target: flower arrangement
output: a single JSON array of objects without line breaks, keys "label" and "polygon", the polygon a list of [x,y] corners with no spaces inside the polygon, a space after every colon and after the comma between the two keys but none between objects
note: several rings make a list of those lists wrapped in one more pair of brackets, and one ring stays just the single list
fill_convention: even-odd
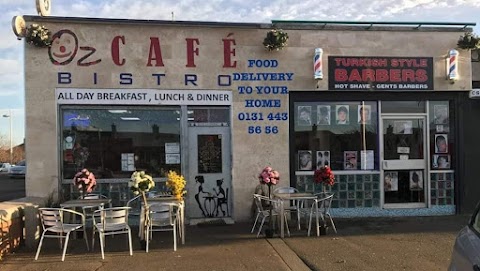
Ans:
[{"label": "flower arrangement", "polygon": [[258,177],[260,182],[263,184],[272,185],[277,185],[280,179],[280,175],[278,171],[272,169],[272,168],[268,166],[266,167],[265,167],[259,175]]},{"label": "flower arrangement", "polygon": [[26,28],[25,37],[26,42],[30,44],[34,45],[38,47],[50,47],[52,43],[52,37],[51,32],[47,27],[36,24],[32,24]]},{"label": "flower arrangement", "polygon": [[324,166],[319,169],[315,170],[314,175],[314,179],[315,183],[319,184],[323,184],[325,186],[333,186],[335,182],[335,177],[330,167],[326,166]]},{"label": "flower arrangement", "polygon": [[136,171],[132,173],[131,177],[131,181],[129,182],[129,186],[134,195],[138,195],[141,194],[145,197],[145,193],[149,191],[154,187],[155,187],[155,182],[154,182],[152,177],[144,172],[145,171]]},{"label": "flower arrangement", "polygon": [[95,187],[96,185],[96,179],[93,173],[88,170],[88,169],[85,168],[74,175],[73,181],[74,185],[78,188],[83,197],[86,193],[91,193]]},{"label": "flower arrangement", "polygon": [[480,38],[474,34],[469,32],[468,32],[461,36],[460,37],[457,43],[457,46],[462,49],[479,49],[480,47]]},{"label": "flower arrangement", "polygon": [[276,50],[280,50],[284,48],[287,44],[289,38],[287,33],[280,29],[274,29],[267,32],[267,36],[264,39],[263,44],[267,50],[271,51]]},{"label": "flower arrangement", "polygon": [[186,193],[185,189],[186,183],[186,182],[183,176],[178,174],[174,171],[171,170],[168,172],[166,186],[171,189],[173,195],[179,200],[181,200]]}]

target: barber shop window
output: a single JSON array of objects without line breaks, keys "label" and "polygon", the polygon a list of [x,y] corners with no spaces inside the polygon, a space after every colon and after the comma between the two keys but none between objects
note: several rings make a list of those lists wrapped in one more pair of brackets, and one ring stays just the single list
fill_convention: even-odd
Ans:
[{"label": "barber shop window", "polygon": [[83,168],[89,169],[100,179],[114,179],[130,178],[132,172],[136,170],[143,170],[155,177],[165,177],[169,170],[180,172],[180,108],[171,108],[150,110],[114,107],[108,109],[102,108],[76,108],[64,107],[61,111],[61,144],[63,167],[63,179],[73,178],[74,174]]},{"label": "barber shop window", "polygon": [[378,160],[378,109],[376,102],[365,101],[347,102],[335,101],[337,102],[298,102],[294,104],[294,117],[295,159],[296,171],[311,171],[326,165],[330,166],[333,170],[378,170],[379,166]]}]

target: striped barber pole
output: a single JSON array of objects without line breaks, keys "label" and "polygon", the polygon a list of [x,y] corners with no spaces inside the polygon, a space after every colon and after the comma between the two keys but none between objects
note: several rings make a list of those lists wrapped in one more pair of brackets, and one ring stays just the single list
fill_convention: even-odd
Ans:
[{"label": "striped barber pole", "polygon": [[457,50],[453,49],[452,48],[449,52],[448,65],[448,71],[447,78],[450,80],[457,80],[459,76],[458,71],[458,57],[459,53]]},{"label": "striped barber pole", "polygon": [[319,48],[317,48],[315,49],[314,62],[314,79],[323,79],[322,62],[323,49]]}]

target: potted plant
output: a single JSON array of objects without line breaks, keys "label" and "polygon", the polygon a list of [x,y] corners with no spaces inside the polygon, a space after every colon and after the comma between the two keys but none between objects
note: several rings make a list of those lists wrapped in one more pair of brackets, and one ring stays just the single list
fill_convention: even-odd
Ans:
[{"label": "potted plant", "polygon": [[[258,177],[261,184],[266,184],[268,187],[268,197],[271,198],[271,186],[274,185],[278,184],[280,177],[279,172],[275,170],[274,171],[271,167],[267,166],[262,171],[259,175]],[[273,237],[273,226],[272,211],[273,207],[270,203],[269,210],[270,215],[269,224],[269,228],[265,230],[266,237],[270,238]]]},{"label": "potted plant", "polygon": [[171,170],[168,172],[166,186],[170,189],[174,197],[179,200],[182,200],[184,195],[186,194],[185,188],[186,184],[186,182],[183,176],[178,174],[174,171]]},{"label": "potted plant", "polygon": [[474,34],[469,32],[466,32],[462,37],[461,35],[457,43],[457,46],[462,49],[479,49],[480,47],[480,38]]},{"label": "potted plant", "polygon": [[[331,188],[335,183],[335,178],[334,174],[329,166],[324,166],[319,169],[315,170],[314,175],[314,182],[317,184],[321,184],[322,186],[322,193],[324,197],[325,195],[325,191],[327,186]],[[326,235],[326,225],[324,224],[320,226],[320,235]]]},{"label": "potted plant", "polygon": [[35,46],[40,47],[47,47],[51,46],[52,40],[51,36],[52,38],[51,32],[49,29],[44,26],[36,24],[32,24],[26,28],[25,37],[26,42]]},{"label": "potted plant", "polygon": [[86,194],[92,192],[96,185],[96,179],[93,173],[88,170],[88,169],[85,168],[80,171],[74,176],[73,181],[74,184],[78,189],[80,193],[82,200]]},{"label": "potted plant", "polygon": [[276,50],[280,50],[284,48],[287,44],[289,38],[287,33],[280,29],[274,29],[267,32],[267,36],[264,39],[263,44],[267,50],[271,51]]}]

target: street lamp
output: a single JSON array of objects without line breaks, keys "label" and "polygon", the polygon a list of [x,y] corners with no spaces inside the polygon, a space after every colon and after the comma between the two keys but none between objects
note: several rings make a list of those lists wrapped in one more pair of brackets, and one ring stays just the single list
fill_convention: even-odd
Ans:
[{"label": "street lamp", "polygon": [[9,118],[10,129],[9,134],[10,132],[10,164],[13,164],[13,148],[12,131],[12,118],[11,109],[9,109],[9,113],[7,114],[5,114],[1,117]]}]

